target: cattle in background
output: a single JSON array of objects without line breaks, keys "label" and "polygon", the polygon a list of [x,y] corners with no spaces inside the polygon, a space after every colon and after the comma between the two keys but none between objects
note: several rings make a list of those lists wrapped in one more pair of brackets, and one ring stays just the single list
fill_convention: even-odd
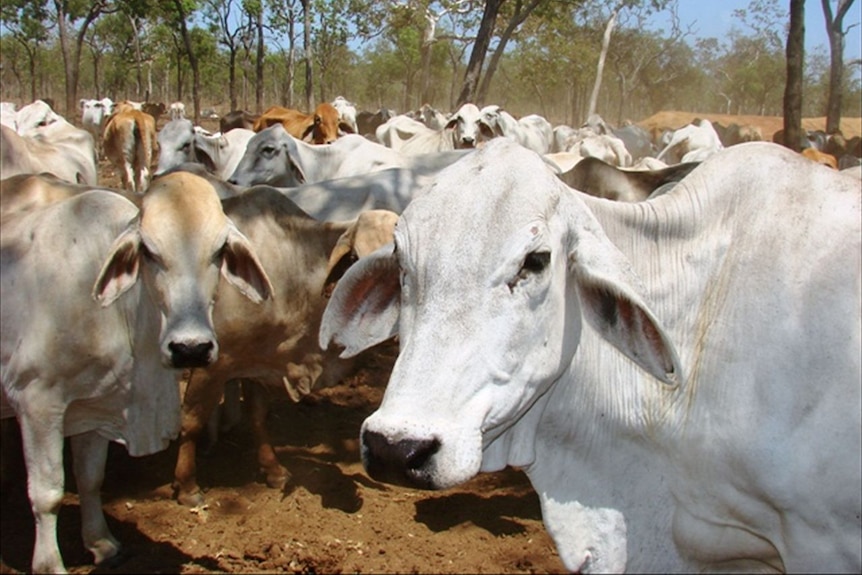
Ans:
[{"label": "cattle in background", "polygon": [[248,142],[254,135],[253,131],[239,128],[217,135],[211,135],[201,130],[197,130],[189,119],[178,119],[170,121],[156,134],[160,149],[156,175],[162,174],[185,163],[192,162],[200,163],[221,180],[227,180],[232,174],[245,153]]},{"label": "cattle in background", "polygon": [[380,108],[376,112],[362,111],[358,112],[357,117],[357,133],[367,138],[371,139],[375,138],[375,134],[378,127],[397,115],[392,109]]},{"label": "cattle in background", "polygon": [[434,108],[429,104],[425,103],[418,110],[405,114],[411,118],[419,121],[432,130],[440,130],[444,128],[448,120],[447,116],[438,110]]},{"label": "cattle in background", "polygon": [[374,135],[374,140],[379,143],[393,150],[402,151],[405,143],[420,134],[432,135],[437,133],[438,131],[432,129],[419,120],[414,118],[407,114],[401,114],[391,118],[376,128]]},{"label": "cattle in background", "polygon": [[[471,103],[465,103],[451,115],[443,129],[433,130],[423,124],[406,116],[396,117],[377,129],[378,140],[384,141],[390,138],[393,142],[393,148],[406,155],[422,155],[430,153],[464,149],[472,149],[495,136],[492,128],[485,123],[478,107]],[[395,145],[396,138],[385,135],[383,130],[389,130],[391,126],[398,134],[397,140],[399,144]],[[412,133],[414,134],[404,141],[403,136]]]},{"label": "cattle in background", "polygon": [[32,560],[32,572],[66,572],[57,544],[57,517],[64,492],[63,438],[71,438],[73,468],[80,500],[82,540],[98,564],[117,555],[120,545],[105,523],[100,493],[109,441],[122,442],[133,457],[164,450],[180,429],[179,369],[207,366],[218,358],[218,344],[209,311],[221,275],[233,285],[220,291],[239,291],[254,301],[264,301],[273,289],[248,242],[227,219],[211,186],[190,174],[174,174],[156,181],[142,199],[140,210],[118,194],[97,189],[4,219],[0,234],[0,287],[0,370],[4,395],[20,424],[27,469],[27,486],[37,528]]},{"label": "cattle in background", "polygon": [[98,178],[94,139],[87,131],[76,127],[54,112],[44,102],[38,101],[21,109],[29,115],[25,119],[25,126],[32,126],[20,134],[5,126],[0,126],[2,129],[0,149],[0,171],[4,178],[23,173],[49,172],[69,182],[96,185]]},{"label": "cattle in background", "polygon": [[650,134],[646,129],[636,124],[630,123],[619,128],[612,128],[612,135],[622,141],[631,156],[630,166],[644,158],[650,158],[656,155],[656,148],[653,146]]},{"label": "cattle in background", "polygon": [[4,125],[13,130],[17,131],[17,108],[15,104],[11,102],[0,102],[0,124]]},{"label": "cattle in background", "polygon": [[801,155],[810,160],[816,163],[830,167],[837,170],[838,168],[838,163],[836,158],[832,155],[821,151],[813,147],[809,147],[801,150]]},{"label": "cattle in background", "polygon": [[338,112],[338,116],[339,122],[347,126],[349,129],[348,133],[359,133],[356,120],[357,112],[356,107],[345,98],[341,96],[337,96],[331,104]]},{"label": "cattle in background", "polygon": [[352,128],[339,120],[339,113],[330,103],[322,103],[317,106],[313,114],[307,114],[297,110],[289,109],[279,106],[273,106],[263,113],[256,121],[253,128],[254,132],[259,132],[274,125],[280,124],[290,134],[296,138],[316,145],[333,143],[340,135],[352,133]]},{"label": "cattle in background", "polygon": [[695,162],[676,164],[656,170],[645,170],[623,169],[594,157],[585,157],[576,163],[572,169],[558,175],[568,186],[593,196],[619,201],[634,202],[646,200],[662,187],[675,185],[699,164]]},{"label": "cattle in background", "polygon": [[[269,486],[282,489],[289,475],[276,456],[266,430],[266,416],[271,394],[296,401],[314,388],[337,384],[354,369],[353,360],[339,359],[337,352],[324,352],[318,347],[317,336],[326,301],[325,286],[337,281],[338,275],[352,259],[360,257],[391,240],[392,217],[370,223],[373,237],[368,245],[367,223],[359,233],[366,241],[344,238],[356,224],[351,222],[321,222],[311,218],[279,192],[270,188],[253,188],[239,197],[223,201],[225,212],[248,239],[276,289],[271,300],[255,306],[230,291],[221,292],[213,310],[213,321],[219,337],[219,359],[207,368],[193,370],[183,398],[183,413],[174,485],[176,497],[183,505],[198,506],[204,502],[196,477],[196,444],[221,398],[226,382],[242,377],[243,394],[250,410],[258,462]],[[337,246],[341,265],[329,267],[330,258]]]},{"label": "cattle in background", "polygon": [[347,135],[327,146],[315,146],[297,139],[286,132],[279,124],[255,134],[248,142],[245,153],[229,180],[231,184],[247,187],[258,184],[286,187],[332,179],[367,174],[389,168],[398,167],[407,168],[423,174],[437,171],[461,157],[461,152],[447,152],[409,156],[357,135]]},{"label": "cattle in background", "polygon": [[234,110],[221,117],[219,121],[219,128],[222,135],[233,129],[241,128],[253,131],[254,123],[261,116],[258,114],[253,114],[244,110]]},{"label": "cattle in background", "polygon": [[710,121],[705,119],[696,119],[691,123],[671,133],[670,139],[658,155],[657,159],[662,160],[669,164],[684,162],[701,161],[718,151],[724,148]]},{"label": "cattle in background", "polygon": [[426,489],[448,489],[481,473],[511,466],[524,469],[540,498],[543,519],[567,568],[576,572],[691,572],[717,570],[796,572],[860,572],[862,566],[862,375],[859,350],[862,346],[862,214],[858,180],[815,166],[784,148],[765,143],[740,144],[714,154],[667,194],[643,203],[611,202],[575,192],[561,183],[537,156],[500,138],[439,174],[433,185],[406,208],[396,227],[394,246],[361,259],[339,279],[323,317],[320,347],[337,344],[345,358],[397,334],[401,348],[379,409],[364,421],[360,432],[362,461],[372,479]]},{"label": "cattle in background", "polygon": [[180,101],[176,101],[171,103],[169,107],[169,114],[170,120],[174,120],[181,119],[185,118],[185,108],[184,103]]},{"label": "cattle in background", "polygon": [[102,137],[104,128],[108,118],[113,112],[114,102],[109,98],[105,97],[100,100],[90,99],[81,99],[80,101],[82,126],[92,135],[96,146],[96,151],[99,158],[103,157]]},{"label": "cattle in background", "polygon": [[109,119],[105,126],[103,144],[106,155],[120,173],[123,189],[143,194],[149,183],[151,166],[157,143],[156,121],[152,115],[125,105],[118,105],[118,109]]},{"label": "cattle in background", "polygon": [[725,147],[741,143],[755,141],[762,141],[763,137],[762,130],[756,126],[748,124],[741,125],[734,123],[730,123],[724,130],[723,135],[719,134],[722,145]]},{"label": "cattle in background", "polygon": [[155,122],[158,122],[159,118],[165,113],[167,109],[164,103],[160,102],[144,102],[141,107],[141,111],[152,116]]},{"label": "cattle in background", "polygon": [[38,134],[46,134],[48,130],[56,124],[59,125],[71,124],[60,115],[55,112],[50,105],[43,100],[35,100],[35,101],[20,108],[16,113],[16,129],[17,133],[23,136],[32,136]]},{"label": "cattle in background", "polygon": [[491,128],[496,137],[506,137],[539,154],[549,153],[553,145],[554,134],[551,124],[541,116],[533,114],[517,119],[497,105],[489,105],[481,109],[482,122]]}]

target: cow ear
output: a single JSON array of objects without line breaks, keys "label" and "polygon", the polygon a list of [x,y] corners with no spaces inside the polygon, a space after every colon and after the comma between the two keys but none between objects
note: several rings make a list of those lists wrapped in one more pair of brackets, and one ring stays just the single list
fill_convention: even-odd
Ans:
[{"label": "cow ear", "polygon": [[223,277],[251,301],[255,303],[261,303],[272,296],[273,286],[261,263],[255,254],[250,242],[233,224],[229,224],[228,236],[224,248],[221,270]]},{"label": "cow ear", "polygon": [[338,282],[324,311],[319,336],[320,347],[325,350],[333,342],[345,348],[340,355],[343,359],[351,357],[396,335],[400,308],[400,272],[392,244],[387,244],[368,256],[358,260]]},{"label": "cow ear", "polygon": [[348,134],[354,134],[355,132],[353,129],[351,125],[345,122],[340,122],[338,127],[343,133]]},{"label": "cow ear", "polygon": [[104,307],[108,306],[134,285],[138,278],[140,263],[142,241],[137,218],[116,239],[96,280],[92,293],[93,298]]},{"label": "cow ear", "polygon": [[643,292],[640,281],[627,258],[612,244],[597,225],[579,227],[575,249],[569,255],[570,269],[574,274],[583,314],[589,324],[607,341],[649,373],[666,384],[675,387],[681,382],[683,375],[677,352],[664,328],[641,296]]},{"label": "cow ear", "polygon": [[457,125],[458,121],[458,117],[453,117],[449,119],[444,128],[445,129],[454,129]]}]

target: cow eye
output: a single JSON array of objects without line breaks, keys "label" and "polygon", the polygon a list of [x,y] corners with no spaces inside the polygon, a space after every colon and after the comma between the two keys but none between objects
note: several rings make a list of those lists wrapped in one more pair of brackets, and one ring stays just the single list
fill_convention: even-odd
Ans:
[{"label": "cow eye", "polygon": [[261,155],[266,158],[269,159],[273,158],[276,154],[277,148],[273,146],[264,146],[261,150]]},{"label": "cow eye", "polygon": [[540,274],[549,266],[551,254],[547,251],[535,251],[527,254],[525,257],[521,267],[515,277],[508,285],[511,291],[520,281],[528,279],[531,276]]}]

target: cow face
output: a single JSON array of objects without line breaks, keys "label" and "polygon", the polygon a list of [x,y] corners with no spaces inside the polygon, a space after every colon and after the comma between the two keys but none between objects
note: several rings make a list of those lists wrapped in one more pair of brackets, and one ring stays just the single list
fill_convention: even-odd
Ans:
[{"label": "cow face", "polygon": [[225,215],[214,189],[203,178],[179,171],[165,176],[153,183],[144,196],[140,214],[117,239],[95,284],[94,297],[106,307],[130,288],[141,276],[149,297],[158,310],[161,319],[159,345],[163,365],[176,368],[205,367],[218,358],[218,344],[213,330],[212,315],[220,274],[251,300],[259,303],[270,296],[272,289],[270,282],[248,241]]},{"label": "cow face", "polygon": [[457,149],[465,149],[474,148],[480,143],[495,136],[493,132],[483,119],[480,111],[477,106],[471,103],[466,103],[454,114],[450,118],[446,124],[445,128],[453,131],[454,147]]},{"label": "cow face", "polygon": [[561,376],[574,357],[585,317],[606,339],[658,377],[668,381],[678,364],[663,332],[632,286],[637,285],[629,264],[604,235],[594,218],[555,177],[540,157],[502,138],[441,172],[429,190],[410,204],[397,224],[394,245],[357,262],[338,283],[324,315],[320,340],[324,347],[332,340],[343,345],[348,356],[397,332],[402,347],[380,408],[363,423],[361,433],[363,462],[372,478],[426,488],[446,488],[470,479],[483,465],[483,450],[514,425]]},{"label": "cow face", "polygon": [[242,186],[249,186],[257,184],[265,184],[281,187],[294,187],[305,183],[306,179],[305,174],[294,158],[298,157],[296,143],[280,123],[257,132],[248,142],[245,152],[228,181],[232,184]]}]

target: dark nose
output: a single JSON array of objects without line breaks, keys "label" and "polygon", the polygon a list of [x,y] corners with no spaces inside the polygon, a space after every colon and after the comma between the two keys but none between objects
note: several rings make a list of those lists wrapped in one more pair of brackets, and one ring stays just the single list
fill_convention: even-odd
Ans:
[{"label": "dark nose", "polygon": [[172,363],[175,368],[186,368],[205,367],[209,365],[211,360],[211,352],[215,344],[211,341],[200,343],[191,343],[173,342],[169,343],[168,347],[171,353],[171,359]]},{"label": "dark nose", "polygon": [[397,485],[426,489],[435,489],[428,468],[429,459],[440,449],[440,442],[437,438],[427,439],[403,439],[393,443],[380,433],[366,430],[362,435],[364,462],[367,473],[376,480]]},{"label": "dark nose", "polygon": [[472,148],[475,146],[475,142],[473,138],[464,137],[466,138],[462,138],[461,143],[462,143],[462,147],[467,148]]}]

